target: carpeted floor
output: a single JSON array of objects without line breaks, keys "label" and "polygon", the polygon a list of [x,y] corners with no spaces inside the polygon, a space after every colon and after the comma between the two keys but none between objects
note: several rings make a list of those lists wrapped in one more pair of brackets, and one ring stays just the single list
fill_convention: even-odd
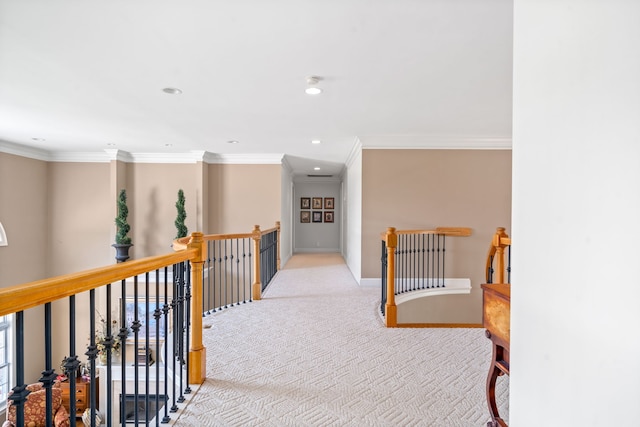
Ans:
[{"label": "carpeted floor", "polygon": [[[489,418],[485,397],[485,383],[491,349],[482,329],[389,329],[384,327],[378,314],[379,292],[377,288],[359,287],[339,254],[306,254],[294,256],[277,275],[261,300],[224,310],[205,318],[204,342],[207,349],[207,378],[174,425],[183,426],[484,426]],[[502,376],[497,387],[502,415],[508,419],[508,378]]]}]

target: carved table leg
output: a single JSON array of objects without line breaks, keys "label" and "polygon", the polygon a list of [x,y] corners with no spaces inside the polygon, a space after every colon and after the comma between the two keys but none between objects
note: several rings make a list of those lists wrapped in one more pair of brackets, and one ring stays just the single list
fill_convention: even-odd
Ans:
[{"label": "carved table leg", "polygon": [[507,427],[507,425],[501,417],[500,417],[496,401],[495,388],[497,378],[504,373],[498,366],[497,362],[504,359],[504,348],[493,343],[493,355],[486,383],[486,390],[488,407],[492,421],[487,423],[487,427]]}]

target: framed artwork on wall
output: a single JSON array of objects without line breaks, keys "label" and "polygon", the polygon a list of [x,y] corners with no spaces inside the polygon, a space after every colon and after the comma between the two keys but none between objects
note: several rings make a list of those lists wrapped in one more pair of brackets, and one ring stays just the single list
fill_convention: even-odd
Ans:
[{"label": "framed artwork on wall", "polygon": [[327,223],[333,223],[334,221],[334,212],[330,211],[325,211],[324,214],[324,222]]},{"label": "framed artwork on wall", "polygon": [[301,211],[300,214],[300,222],[303,223],[310,223],[311,221],[310,211]]},{"label": "framed artwork on wall", "polygon": [[300,201],[301,201],[300,209],[310,209],[311,205],[311,199],[308,197],[301,197]]},{"label": "framed artwork on wall", "polygon": [[323,200],[322,197],[313,197],[312,200],[312,208],[315,209],[322,209],[322,204]]},{"label": "framed artwork on wall", "polygon": [[[123,322],[121,319],[121,323],[126,325],[130,328],[133,322],[135,318],[135,313],[137,310],[138,320],[140,323],[139,336],[142,340],[145,336],[147,323],[149,326],[149,336],[150,340],[164,339],[165,337],[164,317],[161,317],[159,323],[157,323],[154,315],[157,305],[154,297],[150,297],[155,301],[149,301],[149,311],[146,310],[146,303],[144,297],[139,298],[136,304],[135,298],[127,297],[123,302],[121,298],[121,304],[124,304],[125,318]],[[127,340],[132,340],[134,336],[133,331],[129,330],[129,335]],[[160,336],[158,338],[156,328],[157,324],[159,327],[159,332]],[[160,303],[158,308],[162,307],[163,303]],[[169,319],[169,325],[171,325],[171,319]],[[164,296],[159,299],[163,300]]]},{"label": "framed artwork on wall", "polygon": [[324,209],[334,209],[334,198],[332,197],[325,197],[324,200]]},{"label": "framed artwork on wall", "polygon": [[322,212],[323,211],[313,211],[313,215],[312,222],[315,223],[321,223],[323,219]]}]

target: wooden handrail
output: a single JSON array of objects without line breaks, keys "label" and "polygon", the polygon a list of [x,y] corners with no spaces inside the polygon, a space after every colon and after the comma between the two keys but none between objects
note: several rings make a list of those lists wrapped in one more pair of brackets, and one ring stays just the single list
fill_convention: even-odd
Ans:
[{"label": "wooden handrail", "polygon": [[[395,230],[396,235],[406,234],[419,235],[438,235],[451,236],[466,237],[471,236],[472,232],[472,228],[462,227],[438,227],[431,230]],[[387,235],[387,232],[381,232],[381,240],[385,240],[385,236]]]},{"label": "wooden handrail", "polygon": [[[494,283],[501,284],[505,283],[505,271],[504,248],[511,246],[511,238],[506,233],[504,227],[498,227],[493,237],[488,251],[485,270],[487,283]],[[496,272],[496,280],[491,280],[490,274],[494,259],[496,262],[496,267],[494,271]]]},{"label": "wooden handrail", "polygon": [[7,287],[0,289],[0,316],[10,314],[32,308],[93,289],[131,277],[188,260],[194,259],[198,252],[194,249],[186,249],[181,251],[168,254],[140,259],[84,271],[31,282]]}]

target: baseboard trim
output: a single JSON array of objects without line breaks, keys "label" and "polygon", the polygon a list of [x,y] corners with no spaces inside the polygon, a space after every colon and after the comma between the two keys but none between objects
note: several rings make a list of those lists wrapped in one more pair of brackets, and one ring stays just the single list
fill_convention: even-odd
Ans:
[{"label": "baseboard trim", "polygon": [[471,323],[402,323],[404,324],[399,324],[395,327],[402,328],[483,328],[483,324]]}]

